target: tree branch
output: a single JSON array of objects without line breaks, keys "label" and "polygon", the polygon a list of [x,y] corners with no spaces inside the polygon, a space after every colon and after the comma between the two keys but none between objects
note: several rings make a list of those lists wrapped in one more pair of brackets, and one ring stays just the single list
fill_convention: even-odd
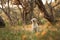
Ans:
[{"label": "tree branch", "polygon": [[60,5],[60,2],[55,5],[52,7],[54,8],[59,5]]}]

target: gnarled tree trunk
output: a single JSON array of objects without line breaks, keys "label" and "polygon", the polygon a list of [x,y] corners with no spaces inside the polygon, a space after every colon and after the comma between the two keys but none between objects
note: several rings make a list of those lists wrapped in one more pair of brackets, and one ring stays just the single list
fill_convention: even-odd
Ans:
[{"label": "gnarled tree trunk", "polygon": [[42,12],[44,12],[44,16],[48,21],[53,22],[54,20],[53,16],[48,14],[48,13],[45,8],[45,7],[42,2],[42,0],[36,0],[36,3],[41,11]]}]

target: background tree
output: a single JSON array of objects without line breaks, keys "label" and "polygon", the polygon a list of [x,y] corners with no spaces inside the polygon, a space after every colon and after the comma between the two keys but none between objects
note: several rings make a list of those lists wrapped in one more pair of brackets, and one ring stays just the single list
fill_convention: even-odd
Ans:
[{"label": "background tree", "polygon": [[[7,0],[5,1],[6,0],[1,0],[1,2],[2,8],[1,7],[0,9],[2,9],[3,13],[4,12],[9,19],[12,24],[16,23],[19,19],[17,18],[18,14],[17,16],[18,12],[17,14],[16,10],[12,10],[16,8],[14,8],[11,8],[9,2],[10,4],[10,1],[12,2],[12,7],[13,7],[13,5],[16,5],[20,11],[19,15],[20,14],[22,15],[20,15],[22,18],[23,23],[25,23],[25,24],[29,22],[31,19],[31,18],[36,17],[34,15],[34,11],[33,13],[35,6],[36,8],[36,4],[40,10],[40,12],[43,12],[44,14],[44,16],[48,21],[53,22],[55,21],[53,20],[55,20],[53,15],[53,11],[56,6],[60,4],[60,2],[58,1],[56,1],[56,5],[52,6],[51,3],[53,2],[48,3],[50,4],[47,3],[47,4],[49,7],[51,13],[49,14],[46,9],[42,1],[43,0],[13,0],[15,1],[11,0]],[[8,5],[6,6],[8,7],[3,6],[6,4],[6,1]],[[22,8],[19,7],[21,4]],[[21,13],[21,8],[23,11]],[[51,0],[51,1],[52,1],[53,0]],[[12,13],[11,14],[11,12],[12,12]]]},{"label": "background tree", "polygon": [[[35,3],[36,3],[41,11],[41,12],[44,12],[44,15],[45,17],[48,21],[53,22],[54,21],[53,13],[50,15],[48,14],[48,12],[46,11],[45,6],[43,5],[42,0],[35,0]],[[28,7],[27,5],[31,3],[26,2],[26,0],[20,4],[23,4],[23,10],[24,10],[24,13],[22,14],[24,17],[23,20],[27,18],[27,14],[29,14],[30,15],[29,12],[27,12],[27,10],[26,10],[28,8],[28,10],[30,9]],[[32,11],[33,9],[31,9]],[[25,22],[27,21],[25,20]],[[34,3],[34,2],[32,1]],[[18,1],[18,0],[17,0]],[[28,4],[27,3],[28,3]],[[31,5],[30,6],[31,6]],[[52,10],[52,9],[51,9]],[[52,11],[51,12],[52,12]],[[25,16],[24,15],[25,15]]]}]

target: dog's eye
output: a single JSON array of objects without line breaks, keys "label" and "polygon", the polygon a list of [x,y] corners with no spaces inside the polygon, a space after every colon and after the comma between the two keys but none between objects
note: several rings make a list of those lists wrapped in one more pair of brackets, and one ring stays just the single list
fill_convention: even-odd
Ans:
[{"label": "dog's eye", "polygon": [[33,22],[35,22],[34,19]]}]

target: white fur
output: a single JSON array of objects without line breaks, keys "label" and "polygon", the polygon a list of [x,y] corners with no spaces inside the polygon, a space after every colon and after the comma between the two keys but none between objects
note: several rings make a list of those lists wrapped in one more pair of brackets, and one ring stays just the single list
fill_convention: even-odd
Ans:
[{"label": "white fur", "polygon": [[[31,19],[32,23],[32,31],[35,31],[35,28],[37,33],[38,31],[38,26],[37,19],[35,18],[33,18]],[[33,21],[34,21],[34,22],[33,23]]]}]

